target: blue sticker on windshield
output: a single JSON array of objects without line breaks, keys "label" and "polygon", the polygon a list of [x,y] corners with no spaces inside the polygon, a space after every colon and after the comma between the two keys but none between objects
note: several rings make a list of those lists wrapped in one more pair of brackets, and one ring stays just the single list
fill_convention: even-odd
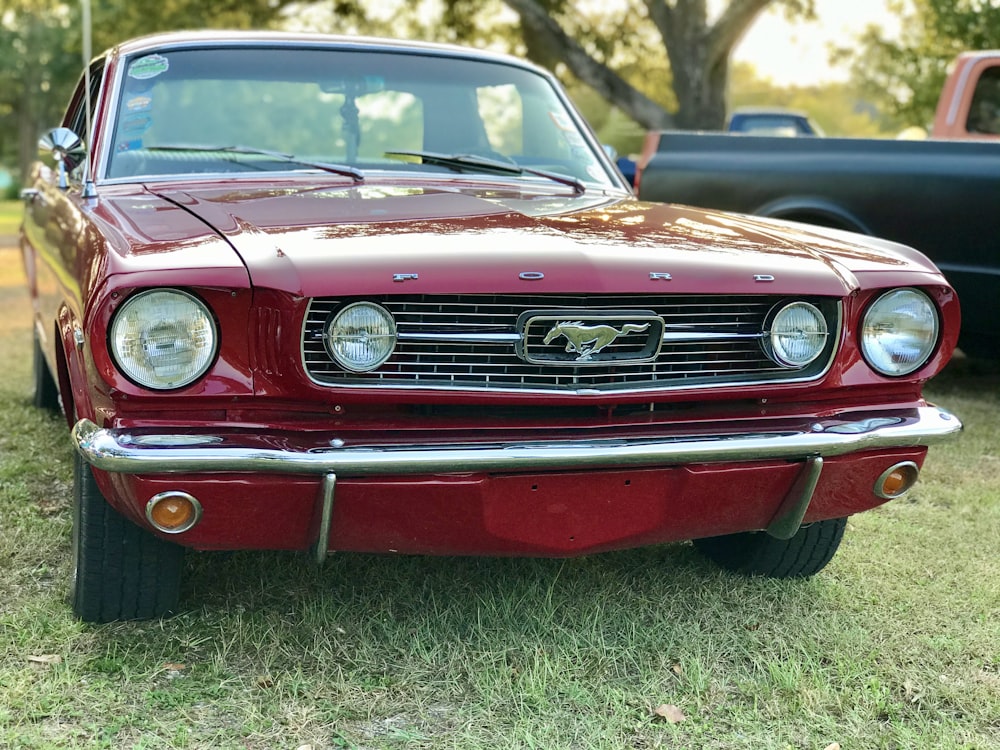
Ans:
[{"label": "blue sticker on windshield", "polygon": [[142,80],[150,79],[158,76],[165,72],[169,69],[169,62],[167,58],[158,54],[152,54],[139,59],[131,63],[128,69],[128,76],[133,79]]}]

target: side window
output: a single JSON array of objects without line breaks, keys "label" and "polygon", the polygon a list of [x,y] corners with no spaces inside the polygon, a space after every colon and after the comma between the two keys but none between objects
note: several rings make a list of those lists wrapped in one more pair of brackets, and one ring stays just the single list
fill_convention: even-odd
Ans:
[{"label": "side window", "polygon": [[[86,140],[90,136],[87,132],[87,99],[85,89],[85,78],[81,77],[64,120],[64,125]],[[92,123],[96,114],[104,67],[104,59],[99,59],[92,64],[90,70],[90,118]]]},{"label": "side window", "polygon": [[[88,131],[86,84],[86,77],[81,77],[63,120],[63,126],[69,128],[81,138],[89,151],[91,147],[91,135]],[[98,96],[101,89],[102,77],[104,69],[104,59],[99,59],[92,64],[90,70],[90,94],[89,101],[91,126],[95,118],[98,104]],[[70,172],[70,176],[75,180],[80,180],[87,163],[85,159]]]},{"label": "side window", "polygon": [[966,130],[971,133],[1000,135],[1000,65],[985,69],[977,82],[970,107],[966,125]]}]

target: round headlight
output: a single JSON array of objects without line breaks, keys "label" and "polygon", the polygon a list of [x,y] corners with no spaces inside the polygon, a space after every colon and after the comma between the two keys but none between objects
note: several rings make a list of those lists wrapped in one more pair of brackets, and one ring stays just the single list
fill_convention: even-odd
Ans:
[{"label": "round headlight", "polygon": [[770,326],[769,341],[771,356],[780,364],[787,367],[800,368],[815,360],[825,348],[828,334],[828,328],[824,317],[820,310],[813,305],[805,302],[793,302],[783,306],[775,313]]},{"label": "round headlight", "polygon": [[329,323],[326,330],[326,344],[331,357],[344,369],[354,372],[365,372],[375,369],[385,362],[392,353],[396,342],[396,326],[391,314],[379,305],[366,302],[360,302],[349,305],[336,314]]},{"label": "round headlight", "polygon": [[923,366],[935,348],[938,340],[939,324],[935,306],[927,296],[918,290],[906,288],[893,290],[882,295],[868,308],[863,320],[861,335],[862,352],[869,365],[879,373],[890,376],[901,376],[911,373]]},{"label": "round headlight", "polygon": [[165,289],[141,292],[128,299],[116,313],[109,329],[109,344],[116,365],[129,379],[146,388],[161,390],[180,388],[200,378],[210,367],[215,357],[217,345],[217,333],[214,321],[207,307],[192,295],[182,291]]}]

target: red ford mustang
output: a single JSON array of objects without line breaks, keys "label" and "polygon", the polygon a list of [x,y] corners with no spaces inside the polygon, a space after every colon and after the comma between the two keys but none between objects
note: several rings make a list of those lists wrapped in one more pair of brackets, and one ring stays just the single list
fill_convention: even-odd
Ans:
[{"label": "red ford mustang", "polygon": [[184,549],[308,549],[319,561],[335,550],[417,554],[566,556],[688,539],[715,561],[739,572],[787,577],[813,575],[831,560],[849,515],[902,495],[914,484],[929,444],[962,429],[956,417],[922,399],[921,385],[946,365],[956,341],[960,310],[952,288],[924,255],[901,245],[817,228],[637,201],[552,76],[516,59],[460,48],[364,39],[254,33],[188,33],[142,38],[114,48],[91,63],[27,188],[22,245],[34,312],[36,404],[64,410],[77,450],[74,484],[74,610],[91,621],[161,616],[177,607]]}]

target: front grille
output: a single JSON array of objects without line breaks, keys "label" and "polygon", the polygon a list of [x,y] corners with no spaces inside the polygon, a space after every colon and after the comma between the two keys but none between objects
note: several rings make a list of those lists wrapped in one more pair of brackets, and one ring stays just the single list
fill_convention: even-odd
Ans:
[{"label": "front grille", "polygon": [[[820,376],[830,364],[839,328],[840,302],[826,298],[800,298],[822,309],[830,332],[826,352],[807,368],[791,370],[778,365],[765,354],[761,339],[770,310],[788,298],[762,295],[725,296],[715,295],[596,295],[584,296],[456,295],[370,298],[393,313],[400,339],[392,356],[377,370],[365,373],[344,372],[331,358],[324,343],[326,324],[339,309],[358,300],[353,298],[315,298],[310,303],[302,331],[302,358],[309,377],[318,384],[331,385],[554,391],[596,390],[601,391],[660,389],[705,385],[803,380]],[[529,324],[522,339],[516,342],[519,318],[541,310],[568,321],[605,315],[613,321],[627,319],[629,312],[653,313],[662,320],[668,337],[653,361],[568,362],[566,337],[543,344],[546,327]],[[626,358],[641,345],[642,334],[621,337],[601,352],[600,358],[614,359],[616,345]],[[686,340],[671,341],[671,332]]]}]

